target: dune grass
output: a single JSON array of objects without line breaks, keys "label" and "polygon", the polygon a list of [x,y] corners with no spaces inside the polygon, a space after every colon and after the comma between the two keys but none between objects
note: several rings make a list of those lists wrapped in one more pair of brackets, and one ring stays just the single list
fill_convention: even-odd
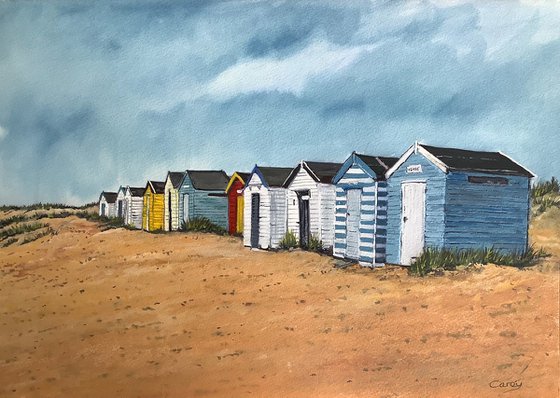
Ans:
[{"label": "dune grass", "polygon": [[0,230],[0,239],[4,239],[16,236],[22,234],[32,232],[47,226],[46,224],[37,222],[32,223],[28,223],[13,225],[4,229]]},{"label": "dune grass", "polygon": [[299,246],[298,240],[294,232],[290,230],[285,233],[285,234],[279,243],[279,245],[280,249],[287,250],[295,248]]},{"label": "dune grass", "polygon": [[181,231],[197,232],[201,232],[212,233],[220,235],[224,235],[228,232],[225,229],[209,220],[208,218],[202,217],[197,217],[184,222],[181,225]]},{"label": "dune grass", "polygon": [[423,276],[437,269],[450,270],[455,270],[457,266],[466,266],[474,264],[494,264],[522,268],[534,265],[542,258],[551,256],[541,248],[537,250],[532,246],[525,251],[512,253],[504,252],[490,248],[459,250],[448,249],[428,248],[414,261],[409,270],[410,273],[414,275]]}]

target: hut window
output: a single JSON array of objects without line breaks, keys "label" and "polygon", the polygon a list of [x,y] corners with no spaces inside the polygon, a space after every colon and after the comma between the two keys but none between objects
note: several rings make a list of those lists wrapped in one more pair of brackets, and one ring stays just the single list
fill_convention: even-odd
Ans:
[{"label": "hut window", "polygon": [[473,176],[469,176],[467,180],[471,183],[481,184],[498,185],[508,185],[508,180],[507,178],[499,177],[491,177]]}]

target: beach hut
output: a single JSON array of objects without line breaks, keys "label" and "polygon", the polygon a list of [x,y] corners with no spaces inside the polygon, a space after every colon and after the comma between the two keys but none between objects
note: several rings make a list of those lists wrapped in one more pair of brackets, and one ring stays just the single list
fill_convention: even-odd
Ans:
[{"label": "beach hut", "polygon": [[145,189],[144,187],[133,187],[127,186],[125,194],[125,212],[124,221],[127,225],[134,226],[135,228],[142,229],[142,224],[143,200]]},{"label": "beach hut", "polygon": [[244,188],[244,245],[254,248],[278,248],[279,244],[287,230],[287,189],[283,185],[293,168],[273,167],[262,167],[255,165]]},{"label": "beach hut", "polygon": [[243,234],[243,224],[244,202],[243,189],[250,174],[241,172],[234,172],[229,181],[225,191],[228,197],[228,231],[230,235]]},{"label": "beach hut", "polygon": [[184,175],[179,188],[179,221],[181,224],[197,218],[205,218],[222,228],[227,229],[227,198],[225,191],[229,181],[229,178],[223,170],[187,170]]},{"label": "beach hut", "polygon": [[118,191],[117,192],[116,206],[115,209],[116,217],[120,218],[124,220],[126,212],[126,205],[125,196],[127,187],[123,186],[120,186]]},{"label": "beach hut", "polygon": [[117,196],[117,192],[108,192],[104,191],[100,194],[99,203],[99,215],[106,217],[115,217],[115,211]]},{"label": "beach hut", "polygon": [[144,192],[143,201],[142,224],[143,222],[142,228],[147,231],[151,231],[162,230],[164,225],[164,204],[165,182],[159,181],[148,181]]},{"label": "beach hut", "polygon": [[164,210],[164,217],[165,221],[164,226],[165,231],[175,231],[179,229],[179,188],[184,176],[185,172],[173,172],[169,171],[165,183]]},{"label": "beach hut", "polygon": [[501,152],[487,152],[437,147],[414,143],[386,173],[389,199],[387,235],[387,262],[408,265],[426,248],[467,249],[492,248],[504,252],[519,252],[527,249],[530,190],[530,179],[535,176],[528,170]]},{"label": "beach hut", "polygon": [[323,249],[331,249],[334,243],[334,228],[336,193],[332,180],[343,165],[339,163],[334,163],[302,161],[298,166],[294,168],[284,183],[284,187],[288,189],[287,212],[287,228],[295,234],[301,247],[307,248],[312,237],[322,242]]},{"label": "beach hut", "polygon": [[379,156],[371,156],[352,153],[333,179],[336,189],[335,239],[333,255],[337,257],[357,260],[361,265],[370,267],[382,265],[385,261],[386,249],[387,193],[386,189],[385,172],[397,162],[398,158]]}]

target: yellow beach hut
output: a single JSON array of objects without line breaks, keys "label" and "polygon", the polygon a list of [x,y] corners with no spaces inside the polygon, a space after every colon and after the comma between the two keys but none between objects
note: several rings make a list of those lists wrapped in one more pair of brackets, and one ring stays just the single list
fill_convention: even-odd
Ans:
[{"label": "yellow beach hut", "polygon": [[147,231],[163,230],[164,226],[164,204],[165,182],[157,181],[148,181],[144,193],[143,201],[142,224],[142,228]]}]

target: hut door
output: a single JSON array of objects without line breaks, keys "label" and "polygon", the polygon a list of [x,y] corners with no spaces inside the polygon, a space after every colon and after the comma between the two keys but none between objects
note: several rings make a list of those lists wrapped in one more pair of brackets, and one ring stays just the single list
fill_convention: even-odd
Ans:
[{"label": "hut door", "polygon": [[309,198],[310,196],[309,191],[301,191],[297,192],[299,212],[299,225],[300,247],[307,248],[309,244],[310,234],[310,217]]},{"label": "hut door", "polygon": [[168,193],[168,231],[172,231],[172,194],[170,190]]},{"label": "hut door", "polygon": [[183,197],[183,222],[186,224],[188,222],[189,218],[189,196],[188,194],[184,194]]},{"label": "hut door", "polygon": [[121,218],[123,217],[123,204],[122,200],[119,200],[118,203],[118,217]]},{"label": "hut door", "polygon": [[237,198],[237,209],[236,228],[236,232],[238,233],[242,233],[243,231],[244,215],[244,199],[243,195],[238,195]]},{"label": "hut door", "polygon": [[251,248],[258,248],[260,229],[259,231],[260,211],[260,194],[251,194]]},{"label": "hut door", "polygon": [[401,264],[406,265],[410,265],[413,259],[419,256],[424,248],[425,203],[425,193],[426,185],[422,182],[416,182],[412,183],[402,183],[402,207],[401,230]]},{"label": "hut door", "polygon": [[106,204],[104,203],[102,203],[101,208],[101,214],[102,216],[106,216]]},{"label": "hut door", "polygon": [[359,259],[359,254],[360,234],[359,230],[361,207],[361,189],[349,189],[347,192],[347,204],[346,227],[346,257],[355,260]]}]

